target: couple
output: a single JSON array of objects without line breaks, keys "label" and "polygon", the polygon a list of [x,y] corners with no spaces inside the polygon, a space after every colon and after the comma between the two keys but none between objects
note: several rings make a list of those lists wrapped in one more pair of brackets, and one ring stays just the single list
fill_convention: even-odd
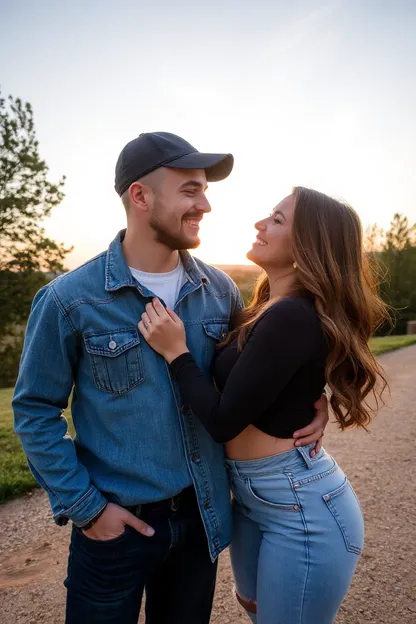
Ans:
[{"label": "couple", "polygon": [[[35,478],[48,493],[56,524],[73,523],[68,566],[66,624],[136,624],[145,588],[147,624],[205,624],[209,622],[219,553],[230,544],[237,598],[252,621],[261,624],[324,624],[332,622],[349,586],[363,545],[363,519],[355,494],[336,462],[321,447],[321,438],[328,419],[326,403],[320,396],[327,383],[331,392],[331,405],[341,428],[368,424],[371,416],[363,401],[384,375],[368,349],[367,340],[385,311],[377,296],[363,258],[360,221],[351,208],[315,191],[298,188],[257,225],[258,237],[247,257],[264,269],[250,305],[244,310],[238,288],[226,275],[190,256],[185,250],[198,247],[199,220],[211,209],[205,194],[207,182],[225,179],[233,169],[232,155],[201,153],[181,138],[169,133],[144,133],[126,145],[117,160],[115,186],[126,210],[127,226],[104,253],[46,286],[36,295],[31,310],[14,398],[15,426]],[[76,439],[67,436],[67,423],[62,415],[71,394]]]}]

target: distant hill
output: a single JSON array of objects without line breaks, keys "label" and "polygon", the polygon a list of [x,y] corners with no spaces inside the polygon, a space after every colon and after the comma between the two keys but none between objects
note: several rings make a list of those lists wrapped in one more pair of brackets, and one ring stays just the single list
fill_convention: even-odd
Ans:
[{"label": "distant hill", "polygon": [[232,278],[239,288],[243,296],[245,303],[247,303],[251,298],[253,287],[257,279],[261,272],[261,270],[258,266],[251,264],[253,265],[213,265],[226,273]]},{"label": "distant hill", "polygon": [[261,270],[257,265],[251,264],[244,265],[222,264],[216,264],[212,265],[218,268],[223,271],[229,275],[236,274],[245,275],[249,276],[256,277],[260,274]]}]

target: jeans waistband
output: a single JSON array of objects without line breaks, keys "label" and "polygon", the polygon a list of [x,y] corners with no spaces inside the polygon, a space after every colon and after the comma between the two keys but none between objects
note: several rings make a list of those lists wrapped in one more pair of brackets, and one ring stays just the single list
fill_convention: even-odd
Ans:
[{"label": "jeans waistband", "polygon": [[311,459],[310,452],[315,445],[314,443],[306,446],[299,447],[274,455],[258,459],[250,460],[234,460],[226,459],[226,467],[228,472],[240,477],[248,477],[256,475],[284,472],[290,470],[294,470],[305,467],[311,469],[315,466],[317,462],[329,457],[323,448]]},{"label": "jeans waistband", "polygon": [[161,513],[163,514],[178,510],[182,507],[187,506],[196,501],[196,493],[193,485],[186,488],[176,495],[166,499],[159,501],[128,506],[123,507],[138,517],[145,512]]}]

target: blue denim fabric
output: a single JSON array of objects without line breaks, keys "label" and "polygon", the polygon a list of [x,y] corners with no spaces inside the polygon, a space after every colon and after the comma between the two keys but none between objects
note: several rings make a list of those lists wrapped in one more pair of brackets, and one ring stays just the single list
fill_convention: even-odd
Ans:
[{"label": "blue denim fabric", "polygon": [[218,559],[214,563],[210,559],[205,532],[197,504],[193,498],[181,503],[176,511],[141,510],[138,515],[155,529],[155,535],[150,540],[127,525],[124,532],[114,539],[103,541],[90,539],[78,528],[73,527],[68,565],[68,574],[64,584],[68,590],[65,624],[137,624],[144,590],[146,594],[146,624],[208,624],[210,620]]},{"label": "blue denim fabric", "polygon": [[[47,490],[56,522],[63,525],[69,519],[81,527],[104,506],[107,500],[126,506],[169,498],[194,482],[213,560],[231,539],[231,518],[228,484],[222,446],[215,443],[199,422],[187,411],[182,411],[177,385],[171,377],[165,361],[141,338],[137,325],[146,305],[154,295],[133,279],[124,257],[121,244],[124,233],[120,232],[107,251],[75,270],[58,278],[39,291],[34,300],[27,328],[19,375],[14,396],[15,430],[19,436],[35,478]],[[230,317],[242,304],[238,288],[224,273],[197,260],[184,251],[182,257],[188,278],[180,293],[175,309],[185,324],[188,346],[201,369],[208,374],[216,345],[228,330]],[[67,423],[62,415],[73,389],[72,413],[76,434],[74,441],[67,434]]]},{"label": "blue denim fabric", "polygon": [[364,544],[364,523],[359,503],[349,482],[333,458],[322,449],[313,459],[309,457],[310,445],[267,458],[251,461],[226,461],[234,498],[234,528],[231,546],[231,557],[237,593],[244,600],[257,603],[257,614],[247,613],[254,624],[332,624],[349,587]]}]

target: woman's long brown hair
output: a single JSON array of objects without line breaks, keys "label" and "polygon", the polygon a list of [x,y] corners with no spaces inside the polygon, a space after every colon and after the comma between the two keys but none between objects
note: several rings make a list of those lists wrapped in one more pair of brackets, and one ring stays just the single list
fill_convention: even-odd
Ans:
[{"label": "woman's long brown hair", "polygon": [[[328,345],[328,355],[326,365],[326,381],[330,391],[330,403],[341,430],[358,425],[366,429],[379,407],[387,382],[382,368],[370,350],[369,340],[376,330],[390,319],[387,307],[378,295],[376,274],[363,251],[362,229],[359,217],[350,206],[314,190],[296,186],[293,191],[295,199],[295,209],[292,234],[293,256],[297,266],[296,272],[297,278],[296,293],[312,296]],[[227,338],[226,343],[237,336],[239,348],[243,347],[251,328],[271,302],[268,278],[264,273],[258,280],[251,302],[239,315],[236,328]],[[370,394],[375,400],[371,406],[366,401]]]}]

